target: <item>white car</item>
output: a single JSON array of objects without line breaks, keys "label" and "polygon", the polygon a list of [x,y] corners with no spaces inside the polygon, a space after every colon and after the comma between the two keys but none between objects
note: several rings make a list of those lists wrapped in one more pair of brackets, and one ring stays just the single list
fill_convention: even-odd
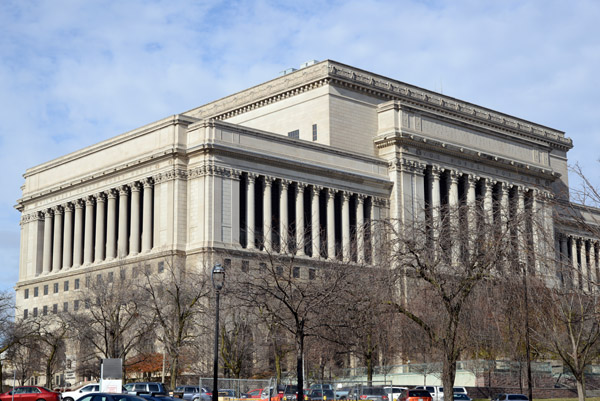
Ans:
[{"label": "white car", "polygon": [[64,392],[61,395],[63,401],[77,401],[78,399],[91,392],[99,392],[99,383],[90,383],[76,390]]},{"label": "white car", "polygon": [[408,388],[404,387],[387,386],[383,388],[385,389],[383,390],[387,393],[389,401],[397,401],[398,398],[403,390],[405,390]]}]

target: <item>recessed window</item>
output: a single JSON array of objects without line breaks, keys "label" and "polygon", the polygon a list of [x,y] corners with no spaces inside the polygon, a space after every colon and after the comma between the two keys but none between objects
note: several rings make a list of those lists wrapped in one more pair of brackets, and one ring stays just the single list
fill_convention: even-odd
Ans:
[{"label": "recessed window", "polygon": [[63,312],[68,312],[68,302],[64,302],[63,307]]},{"label": "recessed window", "polygon": [[76,290],[80,288],[80,279],[75,279],[74,282],[74,289],[76,289]]},{"label": "recessed window", "polygon": [[101,274],[97,274],[96,281],[97,284],[101,284],[102,282],[102,276]]},{"label": "recessed window", "polygon": [[279,275],[283,275],[283,267],[281,266],[276,266],[276,273]]},{"label": "recessed window", "polygon": [[241,268],[243,272],[248,272],[249,270],[249,261],[247,260],[242,260],[242,263]]},{"label": "recessed window", "polygon": [[317,133],[317,124],[313,124],[312,127],[312,139],[313,141],[317,141],[318,136]]},{"label": "recessed window", "polygon": [[28,315],[28,309],[24,309],[23,314],[23,318],[26,319],[27,319]]},{"label": "recessed window", "polygon": [[260,264],[259,262],[259,267],[262,269],[266,269],[267,266],[266,263],[262,262]]},{"label": "recessed window", "polygon": [[64,281],[64,291],[69,291],[69,281]]},{"label": "recessed window", "polygon": [[58,304],[53,304],[53,308],[52,310],[53,314],[57,314],[58,312]]},{"label": "recessed window", "polygon": [[296,130],[288,132],[288,137],[295,139],[299,139],[299,130]]},{"label": "recessed window", "polygon": [[38,287],[34,287],[34,297],[38,297],[39,293]]},{"label": "recessed window", "polygon": [[37,317],[38,315],[38,309],[36,306],[33,310],[33,317]]},{"label": "recessed window", "polygon": [[88,288],[89,288],[90,284],[90,276],[86,276],[85,279],[85,287]]},{"label": "recessed window", "polygon": [[300,267],[296,266],[294,266],[293,269],[293,277],[295,278],[299,278],[300,276]]},{"label": "recessed window", "polygon": [[113,272],[109,272],[108,275],[108,282],[111,283],[112,283],[114,279],[114,275]]},{"label": "recessed window", "polygon": [[74,303],[74,308],[73,306],[74,311],[78,311],[79,307],[79,300],[75,300]]},{"label": "recessed window", "polygon": [[29,297],[29,289],[25,289],[24,292],[24,299],[28,299]]},{"label": "recessed window", "polygon": [[223,260],[225,261],[224,262],[223,265],[224,269],[228,269],[231,265],[231,259],[227,258]]},{"label": "recessed window", "polygon": [[54,283],[53,286],[53,291],[54,293],[58,293],[59,291],[59,285],[58,283]]},{"label": "recessed window", "polygon": [[121,280],[125,280],[126,278],[126,270],[125,268],[121,268],[120,271],[120,278]]},{"label": "recessed window", "polygon": [[42,312],[45,317],[48,313],[48,306],[46,305],[44,306],[43,307],[43,312]]},{"label": "recessed window", "polygon": [[158,273],[160,273],[164,272],[164,262],[160,261],[162,262],[158,262]]},{"label": "recessed window", "polygon": [[44,285],[43,290],[43,295],[48,295],[48,289],[49,291],[48,285]]},{"label": "recessed window", "polygon": [[309,278],[310,280],[314,280],[316,276],[316,272],[314,268],[310,268],[312,269],[309,269]]}]

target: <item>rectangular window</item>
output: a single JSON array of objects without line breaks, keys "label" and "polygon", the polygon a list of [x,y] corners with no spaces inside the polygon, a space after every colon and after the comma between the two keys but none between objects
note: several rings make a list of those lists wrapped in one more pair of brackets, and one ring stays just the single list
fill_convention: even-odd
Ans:
[{"label": "rectangular window", "polygon": [[266,263],[262,262],[260,264],[259,262],[259,267],[262,269],[266,269],[267,267]]},{"label": "rectangular window", "polygon": [[33,310],[33,317],[37,317],[38,315],[38,309],[36,306]]},{"label": "rectangular window", "polygon": [[78,311],[79,307],[79,300],[75,300],[74,303],[74,308],[73,306],[74,311]]},{"label": "rectangular window", "polygon": [[295,139],[299,139],[299,130],[296,130],[288,132],[288,137]]},{"label": "rectangular window", "polygon": [[43,290],[43,295],[48,295],[48,289],[49,291],[48,285],[44,285]]},{"label": "rectangular window", "polygon": [[34,287],[34,297],[38,297],[39,293],[38,292],[38,287]]},{"label": "rectangular window", "polygon": [[312,139],[313,141],[317,141],[317,136],[318,138],[317,131],[317,124],[313,124],[312,127]]},{"label": "rectangular window", "polygon": [[23,316],[24,319],[27,319],[28,315],[28,309],[24,309]]},{"label": "rectangular window", "polygon": [[102,276],[101,274],[97,274],[96,280],[96,284],[101,284],[102,282]]},{"label": "rectangular window", "polygon": [[125,268],[121,268],[120,271],[120,278],[121,280],[125,280],[126,278],[126,270]]},{"label": "rectangular window", "polygon": [[25,289],[24,292],[24,299],[28,299],[29,297],[29,289]]},{"label": "rectangular window", "polygon": [[69,291],[69,281],[65,281],[64,284],[64,291]]},{"label": "rectangular window", "polygon": [[300,267],[296,266],[294,266],[293,269],[293,277],[295,278],[299,278],[300,276]]},{"label": "rectangular window", "polygon": [[276,271],[277,275],[283,275],[283,267],[281,266],[276,266]]},{"label": "rectangular window", "polygon": [[150,264],[146,264],[144,267],[144,271],[145,275],[149,276],[152,272],[151,266]]},{"label": "rectangular window", "polygon": [[113,272],[109,272],[108,275],[108,282],[111,283],[113,282],[114,276]]},{"label": "rectangular window", "polygon": [[243,272],[248,272],[249,270],[249,261],[247,260],[242,260],[242,263],[241,268]]},{"label": "rectangular window", "polygon": [[54,293],[58,293],[59,291],[59,283],[54,283],[53,286],[53,291]]},{"label": "rectangular window", "polygon": [[90,276],[88,276],[90,275],[86,276],[85,281],[85,287],[88,288],[89,288],[90,284]]},{"label": "rectangular window", "polygon": [[231,265],[231,259],[227,258],[223,260],[225,261],[224,262],[223,265],[224,269],[228,269]]},{"label": "rectangular window", "polygon": [[158,273],[160,273],[164,272],[164,262],[160,261],[162,262],[158,262]]},{"label": "rectangular window", "polygon": [[68,312],[68,302],[64,302],[63,307],[63,312]]},{"label": "rectangular window", "polygon": [[53,314],[57,314],[58,312],[58,304],[53,304],[53,308],[52,310]]},{"label": "rectangular window", "polygon": [[310,280],[314,280],[316,276],[316,272],[314,268],[310,268],[312,269],[309,269],[309,278]]},{"label": "rectangular window", "polygon": [[90,301],[91,300],[87,299],[85,301],[85,308],[88,309],[90,308]]},{"label": "rectangular window", "polygon": [[76,290],[80,288],[80,279],[75,279],[74,282],[74,289]]},{"label": "rectangular window", "polygon": [[43,307],[43,312],[42,312],[45,317],[48,313],[48,306],[46,305],[44,306]]}]

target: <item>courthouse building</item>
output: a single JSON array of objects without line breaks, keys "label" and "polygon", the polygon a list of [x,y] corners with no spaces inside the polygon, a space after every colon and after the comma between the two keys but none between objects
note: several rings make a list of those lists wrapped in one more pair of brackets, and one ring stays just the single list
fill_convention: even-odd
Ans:
[{"label": "courthouse building", "polygon": [[[499,205],[530,208],[542,220],[545,228],[555,235],[556,256],[585,275],[595,275],[598,267],[598,240],[556,220],[550,200],[568,200],[567,154],[573,143],[563,132],[340,63],[328,60],[308,63],[267,82],[194,109],[149,124],[27,170],[17,209],[22,213],[19,281],[16,286],[18,313],[24,317],[74,309],[74,293],[83,287],[85,277],[112,277],[117,269],[130,265],[156,266],[171,255],[193,264],[210,266],[215,259],[226,264],[257,264],[258,256],[267,252],[295,254],[303,277],[309,278],[322,261],[334,259],[375,265],[378,260],[373,222],[383,219],[413,220],[426,209],[475,201],[490,212]],[[547,268],[542,272],[552,284],[560,284],[563,277]]]}]

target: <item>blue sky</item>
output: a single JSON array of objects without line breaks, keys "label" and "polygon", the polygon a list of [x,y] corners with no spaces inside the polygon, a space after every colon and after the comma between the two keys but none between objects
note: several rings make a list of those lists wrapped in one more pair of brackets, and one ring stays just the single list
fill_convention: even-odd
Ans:
[{"label": "blue sky", "polygon": [[312,1],[220,1],[126,0],[122,1],[2,0],[0,4],[0,164],[3,190],[0,195],[0,289],[11,289],[18,279],[19,214],[13,207],[21,194],[22,174],[30,167],[167,116],[181,112],[276,77],[280,71],[312,59],[332,59],[565,131],[576,145],[569,153],[570,163],[579,162],[596,185],[600,183],[598,175],[600,140],[600,2],[593,0],[562,1],[400,0]]}]

